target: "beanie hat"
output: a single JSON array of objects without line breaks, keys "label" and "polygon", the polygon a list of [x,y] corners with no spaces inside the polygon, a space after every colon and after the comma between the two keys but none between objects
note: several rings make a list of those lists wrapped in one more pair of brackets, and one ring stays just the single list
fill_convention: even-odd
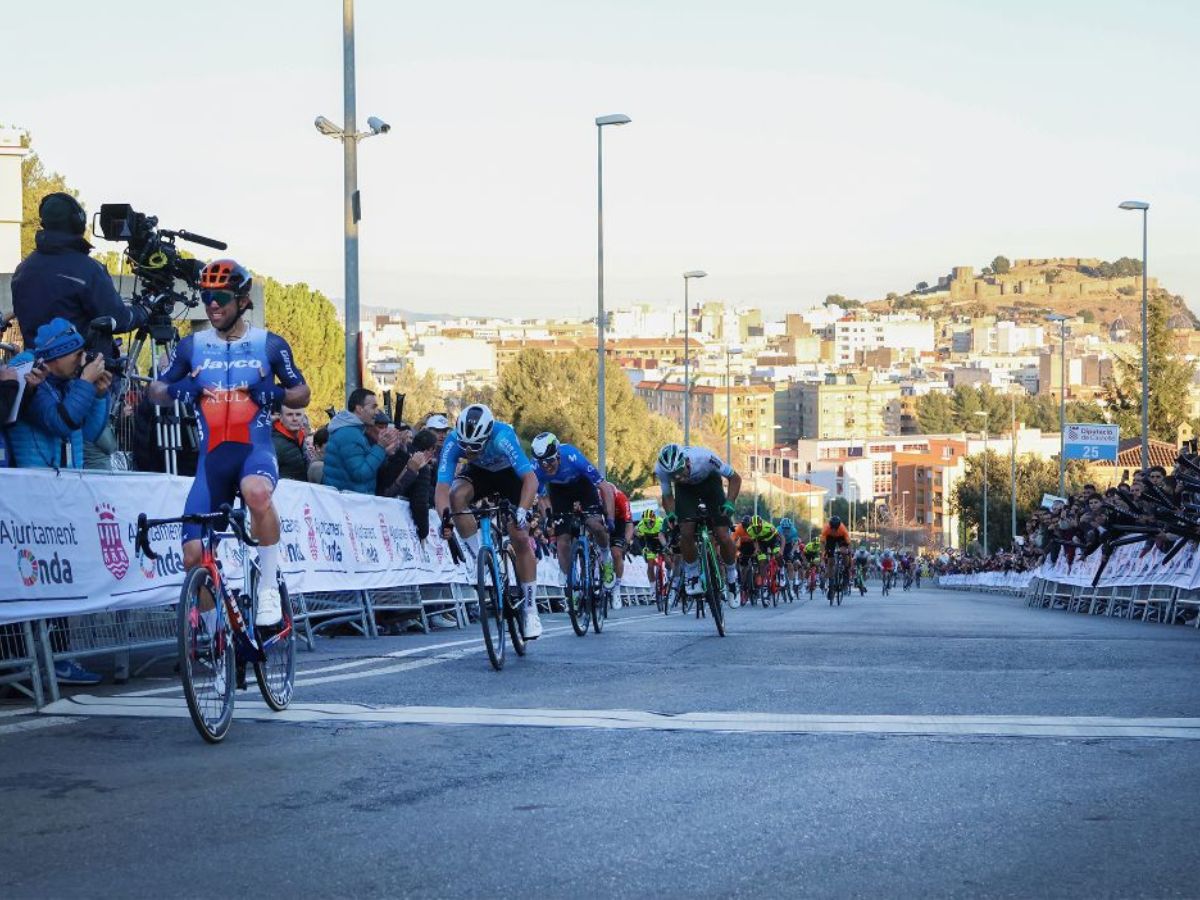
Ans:
[{"label": "beanie hat", "polygon": [[75,327],[64,318],[56,317],[38,328],[35,343],[35,354],[47,361],[51,361],[66,356],[83,348],[86,342]]},{"label": "beanie hat", "polygon": [[44,196],[39,206],[39,216],[43,230],[80,235],[84,234],[88,217],[83,207],[73,196],[64,192],[56,192]]}]

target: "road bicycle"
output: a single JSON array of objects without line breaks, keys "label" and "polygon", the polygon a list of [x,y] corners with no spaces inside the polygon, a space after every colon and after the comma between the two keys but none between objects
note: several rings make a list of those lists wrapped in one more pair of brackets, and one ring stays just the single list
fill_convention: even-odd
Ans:
[{"label": "road bicycle", "polygon": [[582,637],[588,633],[589,624],[596,634],[600,634],[607,618],[611,595],[610,590],[604,587],[601,574],[599,550],[593,542],[587,523],[588,519],[599,515],[597,510],[572,513],[568,519],[572,541],[566,590],[566,603],[571,623],[576,635]]},{"label": "road bicycle", "polygon": [[221,741],[231,726],[234,708],[234,689],[246,689],[246,665],[251,663],[263,699],[273,711],[285,710],[293,696],[295,672],[295,642],[292,605],[282,575],[278,581],[282,610],[281,623],[270,627],[254,626],[260,578],[257,560],[245,563],[245,590],[230,588],[215,550],[222,538],[232,536],[240,542],[239,552],[245,560],[245,547],[258,545],[246,529],[246,509],[223,504],[217,512],[151,520],[143,513],[138,516],[136,544],[139,554],[151,560],[158,559],[149,542],[150,530],[171,525],[197,525],[201,527],[202,562],[187,573],[181,590],[178,611],[179,669],[190,716],[201,736],[211,744]]},{"label": "road bicycle", "polygon": [[788,575],[787,568],[782,562],[781,557],[777,554],[773,554],[768,567],[768,582],[772,595],[772,606],[777,606],[779,600],[790,604],[794,599],[794,592],[792,583]]},{"label": "road bicycle", "polygon": [[845,560],[846,552],[842,547],[836,547],[831,558],[829,569],[826,580],[826,591],[830,607],[835,604],[840,606],[848,585],[848,574]]},{"label": "road bicycle", "polygon": [[715,544],[711,534],[711,517],[705,504],[701,502],[698,506],[695,521],[696,527],[696,545],[701,565],[702,602],[696,601],[696,618],[704,617],[706,603],[714,621],[719,636],[725,637],[724,606],[725,583],[721,575],[721,568]]},{"label": "road bicycle", "polygon": [[506,629],[516,655],[524,657],[526,650],[524,627],[524,595],[516,574],[516,557],[507,532],[510,521],[514,519],[512,504],[507,500],[502,499],[489,505],[482,505],[457,513],[446,511],[443,517],[443,528],[448,528],[453,516],[473,516],[479,525],[480,547],[476,557],[476,589],[479,607],[479,619],[489,660],[496,672],[502,670],[505,660],[505,635]]},{"label": "road bicycle", "polygon": [[884,569],[882,574],[881,583],[881,592],[882,596],[887,596],[890,592],[894,584],[895,578],[895,574],[894,569]]},{"label": "road bicycle", "polygon": [[670,589],[670,580],[667,574],[664,556],[663,552],[656,552],[649,561],[650,567],[650,582],[653,587],[656,608],[665,614],[669,612],[671,596]]},{"label": "road bicycle", "polygon": [[904,571],[903,590],[906,592],[910,590],[914,581],[914,575],[913,570],[909,569]]}]

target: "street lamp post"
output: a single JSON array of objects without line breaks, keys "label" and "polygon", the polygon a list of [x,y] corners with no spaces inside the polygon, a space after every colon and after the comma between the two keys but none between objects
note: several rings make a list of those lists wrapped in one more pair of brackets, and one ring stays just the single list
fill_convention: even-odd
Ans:
[{"label": "street lamp post", "polygon": [[1060,327],[1060,449],[1059,472],[1059,496],[1065,496],[1065,414],[1066,382],[1067,378],[1065,348],[1065,323],[1068,317],[1060,314],[1050,314],[1045,317],[1049,321],[1058,323]]},{"label": "street lamp post", "polygon": [[632,121],[629,117],[619,114],[596,117],[597,135],[597,195],[598,199],[597,214],[598,244],[597,293],[598,411],[598,466],[601,477],[606,477],[606,457],[605,340],[604,262],[603,217],[603,168],[602,141],[603,127],[610,125],[624,125]]},{"label": "street lamp post", "polygon": [[368,132],[356,131],[356,107],[354,25],[354,0],[343,0],[343,49],[344,115],[341,129],[324,116],[318,116],[313,123],[319,132],[342,142],[344,167],[344,207],[345,369],[347,394],[362,385],[359,365],[360,318],[359,308],[358,225],[361,215],[360,195],[357,186],[357,144],[363,139],[390,131],[391,126],[376,117],[368,118]]},{"label": "street lamp post", "polygon": [[684,356],[684,446],[690,446],[690,393],[691,389],[690,372],[690,324],[689,281],[694,278],[702,278],[707,276],[707,272],[700,270],[694,270],[683,273],[685,293],[684,302],[684,335],[685,339]]},{"label": "street lamp post", "polygon": [[983,410],[974,412],[975,416],[983,418],[984,455],[983,496],[984,504],[982,537],[983,555],[987,557],[989,541],[988,537],[989,501],[988,466],[988,411]]},{"label": "street lamp post", "polygon": [[1125,210],[1137,210],[1143,213],[1142,297],[1141,312],[1142,348],[1141,356],[1142,411],[1141,464],[1143,469],[1149,469],[1149,423],[1148,418],[1149,396],[1148,365],[1148,298],[1147,253],[1148,248],[1147,237],[1147,221],[1149,204],[1143,201],[1130,200],[1119,203],[1119,208]]},{"label": "street lamp post", "polygon": [[1010,542],[1015,551],[1017,532],[1017,504],[1016,471],[1017,431],[1016,408],[1016,390],[1010,390],[1011,410],[1011,436],[1010,459],[1010,505],[1011,531]]},{"label": "street lamp post", "polygon": [[732,443],[731,439],[732,433],[731,402],[731,380],[730,361],[731,355],[739,355],[743,352],[740,347],[732,348],[726,344],[726,376],[725,380],[726,394],[726,461],[732,465]]}]

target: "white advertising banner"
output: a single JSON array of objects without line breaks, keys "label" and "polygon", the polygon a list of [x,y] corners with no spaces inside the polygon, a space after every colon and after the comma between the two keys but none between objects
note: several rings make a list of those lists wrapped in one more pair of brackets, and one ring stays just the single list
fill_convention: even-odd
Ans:
[{"label": "white advertising banner", "polygon": [[1019,573],[1015,572],[982,572],[971,574],[945,575],[939,576],[938,580],[939,586],[951,588],[963,588],[980,587],[992,589],[1000,589],[1016,591],[1023,591],[1035,577],[1034,573],[1028,572]]},{"label": "white advertising banner", "polygon": [[[0,469],[0,623],[173,603],[177,598],[183,575],[179,525],[153,529],[149,538],[159,560],[139,559],[135,551],[136,521],[142,511],[154,519],[180,515],[192,479],[148,473],[117,474]],[[340,492],[326,487],[285,480],[278,485],[274,501],[281,520],[280,567],[292,592],[316,592],[473,581],[473,572],[454,564],[432,514],[428,540],[420,542],[406,501]],[[221,555],[227,577],[238,580],[242,575],[236,540],[223,541]],[[542,559],[537,575],[541,583],[557,584],[561,581],[555,562]],[[636,559],[627,568],[625,581],[632,586],[646,586],[644,566]]]},{"label": "white advertising banner", "polygon": [[[1164,554],[1155,547],[1147,549],[1143,542],[1115,548],[1097,586],[1102,587],[1120,587],[1140,585],[1166,585],[1189,590],[1200,587],[1200,553],[1194,544],[1187,545],[1168,563],[1164,563]],[[1103,555],[1098,550],[1085,557],[1077,555],[1069,564],[1066,552],[1060,552],[1057,560],[1052,563],[1048,557],[1036,574],[1041,578],[1058,583],[1091,587]]]}]

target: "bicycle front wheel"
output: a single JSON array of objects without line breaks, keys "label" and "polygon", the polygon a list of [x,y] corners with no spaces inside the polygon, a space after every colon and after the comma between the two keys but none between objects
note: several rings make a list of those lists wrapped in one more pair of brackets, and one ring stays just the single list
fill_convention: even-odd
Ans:
[{"label": "bicycle front wheel", "polygon": [[476,586],[479,605],[479,617],[489,659],[494,669],[499,672],[503,667],[505,653],[504,618],[504,609],[505,601],[502,582],[493,548],[481,548],[477,562],[477,579]]},{"label": "bicycle front wheel", "polygon": [[590,625],[590,605],[588,599],[590,588],[588,578],[587,559],[583,542],[577,539],[571,547],[570,567],[568,572],[566,601],[572,628],[577,636],[582,637],[587,636]]},{"label": "bicycle front wheel", "polygon": [[236,654],[228,623],[216,608],[202,612],[201,604],[221,602],[208,568],[196,567],[189,572],[184,582],[178,606],[178,643],[180,674],[190,715],[197,730],[207,742],[216,743],[223,739],[232,721],[234,698]]},{"label": "bicycle front wheel", "polygon": [[705,595],[719,636],[725,637],[724,606],[722,602],[724,590],[724,583],[720,576],[720,570],[716,560],[715,551],[710,541],[706,541],[704,547],[704,561],[706,589]]},{"label": "bicycle front wheel", "polygon": [[[281,711],[287,707],[293,697],[295,670],[295,638],[293,626],[293,611],[286,585],[280,577],[278,584],[281,598],[282,620],[278,626],[267,629],[256,627],[255,633],[265,657],[260,661],[256,660],[253,664],[256,679],[265,702],[274,711]],[[255,568],[254,575],[258,574]]]},{"label": "bicycle front wheel", "polygon": [[511,546],[507,546],[499,556],[504,565],[502,580],[504,595],[508,598],[506,614],[509,636],[514,650],[520,656],[525,656],[526,646],[524,627],[524,593],[517,576],[515,554]]}]

